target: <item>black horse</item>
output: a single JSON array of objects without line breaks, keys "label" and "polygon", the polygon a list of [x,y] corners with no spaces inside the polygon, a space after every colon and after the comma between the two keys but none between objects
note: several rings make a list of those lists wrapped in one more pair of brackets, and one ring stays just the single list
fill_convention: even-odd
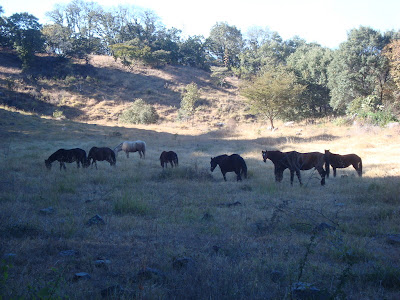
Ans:
[{"label": "black horse", "polygon": [[59,161],[60,165],[60,171],[63,167],[65,171],[66,169],[65,163],[71,163],[76,161],[78,169],[82,164],[82,167],[87,167],[88,165],[87,159],[86,157],[86,153],[83,149],[77,148],[73,148],[75,149],[60,149],[55,152],[46,160],[45,161],[45,165],[49,171],[51,168],[51,164],[55,161]]},{"label": "black horse", "polygon": [[323,153],[315,152],[305,153],[301,153],[294,151],[287,152],[275,151],[268,151],[266,150],[262,152],[263,161],[266,162],[267,159],[270,159],[274,164],[274,170],[275,178],[277,182],[281,182],[283,178],[283,174],[284,170],[288,168],[290,171],[290,179],[291,185],[293,185],[294,173],[296,172],[300,185],[302,185],[300,170],[309,170],[313,168],[317,169],[321,177],[321,185],[325,185],[325,178],[326,172],[323,167],[323,166],[326,161],[326,157]]},{"label": "black horse", "polygon": [[329,177],[330,170],[330,166],[332,166],[333,170],[334,177],[336,177],[336,169],[339,168],[346,168],[352,165],[357,172],[360,178],[361,176],[362,178],[362,160],[359,156],[355,154],[351,154],[341,155],[332,153],[328,150],[325,150],[325,154],[327,157],[327,161],[325,165],[326,173],[327,173],[327,177]]},{"label": "black horse", "polygon": [[169,162],[171,165],[171,167],[177,167],[178,165],[178,158],[177,154],[173,151],[163,151],[160,156],[160,162],[163,169],[165,164],[166,169],[167,168]]},{"label": "black horse", "polygon": [[109,162],[111,166],[115,166],[116,164],[116,160],[114,151],[107,147],[99,147],[101,148],[96,147],[92,147],[89,152],[88,157],[88,165],[93,164],[91,165],[95,164],[97,170],[97,162],[95,161],[105,161]]},{"label": "black horse", "polygon": [[246,179],[247,177],[247,166],[244,160],[241,156],[237,154],[233,154],[229,156],[226,154],[224,154],[213,158],[211,158],[211,163],[210,161],[211,167],[211,172],[213,172],[217,165],[219,165],[221,170],[221,172],[225,181],[227,181],[225,173],[230,172],[235,172],[237,176],[237,181],[242,180],[241,175],[242,173]]}]

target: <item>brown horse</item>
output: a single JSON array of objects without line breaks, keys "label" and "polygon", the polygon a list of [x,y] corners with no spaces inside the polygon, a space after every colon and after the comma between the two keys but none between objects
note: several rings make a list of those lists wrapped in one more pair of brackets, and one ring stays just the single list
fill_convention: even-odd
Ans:
[{"label": "brown horse", "polygon": [[160,162],[163,169],[165,164],[166,169],[167,168],[169,162],[171,165],[171,167],[177,167],[178,165],[178,158],[177,154],[173,151],[163,151],[160,156]]},{"label": "brown horse", "polygon": [[273,162],[275,168],[274,170],[275,178],[277,182],[281,182],[283,178],[283,171],[288,168],[290,171],[290,179],[291,185],[293,185],[294,175],[295,171],[300,184],[302,185],[300,170],[309,170],[313,168],[317,169],[317,170],[321,177],[321,185],[325,185],[325,177],[326,173],[323,167],[324,163],[326,162],[326,158],[324,154],[319,152],[301,153],[294,151],[287,152],[275,151],[268,151],[262,151],[263,160],[265,163],[268,158]]},{"label": "brown horse", "polygon": [[336,169],[339,168],[346,168],[352,165],[357,172],[360,178],[361,176],[362,178],[362,162],[361,158],[357,155],[355,154],[351,154],[341,155],[332,153],[328,150],[325,150],[325,154],[327,158],[327,161],[325,165],[327,176],[329,179],[330,167],[332,165],[334,177],[336,177]]},{"label": "brown horse", "polygon": [[217,165],[219,165],[221,170],[221,172],[225,181],[227,181],[226,177],[226,173],[229,172],[235,172],[237,176],[237,181],[241,181],[242,180],[241,175],[242,173],[246,179],[247,177],[247,166],[244,160],[241,156],[237,154],[233,154],[229,156],[227,154],[223,154],[213,158],[212,157],[210,162],[211,168],[211,172],[213,172]]},{"label": "brown horse", "polygon": [[89,152],[87,160],[89,165],[91,164],[95,164],[97,170],[97,162],[95,161],[105,161],[109,162],[111,166],[115,166],[116,164],[116,160],[114,151],[107,147],[102,147],[100,148],[96,147],[92,147]]},{"label": "brown horse", "polygon": [[60,171],[63,167],[65,171],[66,169],[65,163],[71,163],[75,161],[76,161],[78,169],[82,164],[82,167],[87,167],[88,165],[86,156],[86,152],[82,149],[78,148],[73,148],[75,149],[60,149],[55,152],[46,160],[45,161],[45,165],[49,171],[51,168],[51,164],[55,161],[59,161],[60,165]]}]

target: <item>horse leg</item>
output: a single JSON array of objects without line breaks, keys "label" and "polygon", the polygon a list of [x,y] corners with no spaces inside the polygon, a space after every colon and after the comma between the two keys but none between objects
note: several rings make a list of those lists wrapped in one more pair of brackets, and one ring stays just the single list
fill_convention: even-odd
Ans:
[{"label": "horse leg", "polygon": [[224,181],[227,181],[226,176],[225,174],[227,173],[222,173],[223,175]]},{"label": "horse leg", "polygon": [[240,170],[236,171],[238,172],[234,172],[237,174],[237,181],[242,181],[241,174],[240,175]]},{"label": "horse leg", "polygon": [[60,172],[62,169],[63,163],[60,161]]},{"label": "horse leg", "polygon": [[300,170],[297,169],[296,172],[297,177],[301,186],[302,186],[302,182]]},{"label": "horse leg", "polygon": [[325,185],[325,175],[326,173],[322,167],[318,168],[317,169],[321,177],[321,185]]},{"label": "horse leg", "polygon": [[94,160],[93,163],[95,164],[96,170],[98,169],[97,166],[97,161]]},{"label": "horse leg", "polygon": [[[294,177],[294,170],[290,170],[290,181],[291,185],[293,185]],[[297,174],[297,171],[296,172]]]},{"label": "horse leg", "polygon": [[333,167],[333,172],[335,178],[336,176],[336,168]]},{"label": "horse leg", "polygon": [[171,162],[170,160],[171,168],[175,167],[174,166],[172,160]]},{"label": "horse leg", "polygon": [[129,151],[126,151],[126,155],[128,159],[129,157]]},{"label": "horse leg", "polygon": [[64,170],[66,170],[66,167],[64,162],[62,163]]}]

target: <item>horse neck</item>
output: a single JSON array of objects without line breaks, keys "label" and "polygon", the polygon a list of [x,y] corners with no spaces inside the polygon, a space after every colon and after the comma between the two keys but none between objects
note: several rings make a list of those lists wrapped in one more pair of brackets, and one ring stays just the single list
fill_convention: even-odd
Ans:
[{"label": "horse neck", "polygon": [[279,151],[270,151],[268,152],[267,153],[267,158],[271,160],[274,164],[279,162],[280,160],[284,158],[284,153],[283,153]]}]

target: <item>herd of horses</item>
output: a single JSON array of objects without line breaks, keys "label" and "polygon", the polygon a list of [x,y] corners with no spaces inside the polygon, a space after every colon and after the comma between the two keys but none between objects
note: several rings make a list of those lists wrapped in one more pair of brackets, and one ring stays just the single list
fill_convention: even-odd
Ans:
[{"label": "herd of horses", "polygon": [[[341,168],[346,168],[352,165],[357,172],[358,176],[362,178],[362,160],[358,155],[354,154],[341,155],[332,153],[327,149],[324,153],[316,152],[302,153],[295,151],[286,152],[267,150],[263,150],[261,155],[265,164],[269,158],[274,165],[274,173],[276,182],[281,182],[283,178],[283,172],[288,168],[290,172],[290,182],[293,186],[294,176],[295,172],[301,186],[302,184],[301,171],[304,170],[316,169],[321,177],[321,185],[325,185],[325,177],[329,178],[330,170],[332,166],[334,178],[336,175],[336,169]],[[85,168],[93,165],[97,168],[97,161],[108,161],[112,167],[116,165],[116,157],[120,151],[124,151],[129,159],[129,152],[138,152],[141,158],[145,158],[146,146],[146,142],[138,140],[139,141],[125,141],[116,146],[113,150],[107,147],[92,147],[87,156],[85,151],[79,148],[69,149],[60,149],[53,153],[49,158],[45,160],[45,165],[50,171],[52,162],[57,161],[60,163],[60,169],[66,169],[65,163],[71,163],[76,162],[78,168],[81,166]],[[237,181],[241,181],[243,176],[247,179],[247,166],[245,160],[238,154],[229,155],[225,154],[211,158],[210,167],[212,173],[218,164],[224,179],[226,181],[226,173],[231,172],[236,173]],[[169,163],[173,167],[178,167],[178,155],[173,151],[163,151],[160,156],[160,163],[162,168],[167,168]]]}]

